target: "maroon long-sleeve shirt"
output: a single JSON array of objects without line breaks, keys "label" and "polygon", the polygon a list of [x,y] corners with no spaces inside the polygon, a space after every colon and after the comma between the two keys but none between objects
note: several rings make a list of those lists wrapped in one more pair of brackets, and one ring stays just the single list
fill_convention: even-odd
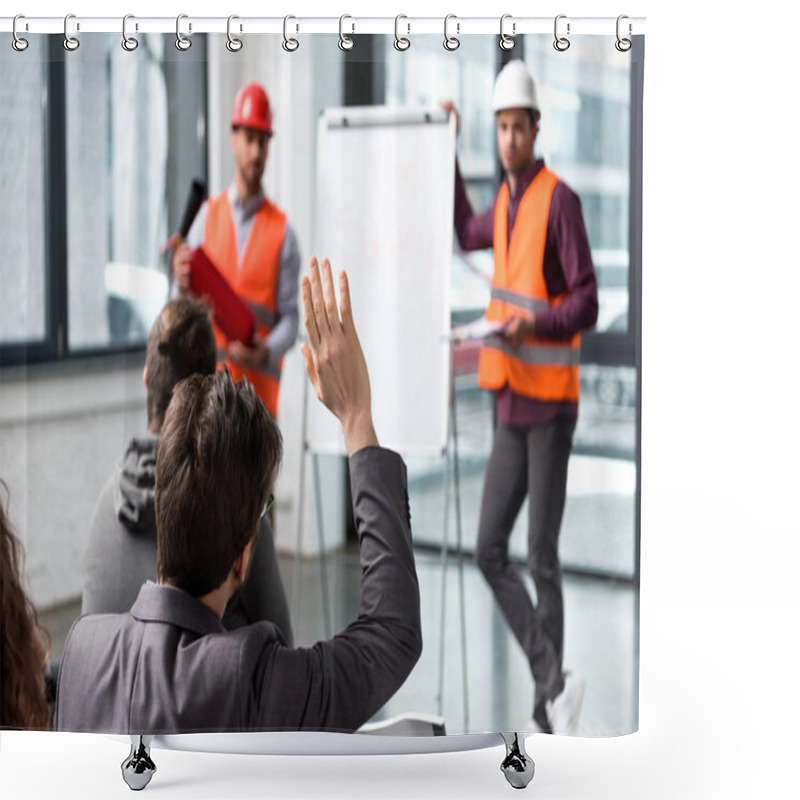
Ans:
[{"label": "maroon long-sleeve shirt", "polygon": [[[596,324],[598,309],[597,282],[579,198],[565,183],[559,180],[552,194],[548,220],[543,266],[544,277],[549,297],[567,294],[562,304],[536,313],[536,334],[542,338],[565,339]],[[497,393],[498,421],[507,425],[522,426],[545,423],[561,416],[577,417],[577,403],[560,403],[540,401],[517,394],[507,385]],[[496,199],[483,213],[475,214],[467,195],[463,179],[457,165],[455,195],[455,229],[461,248],[466,251],[493,247]],[[538,159],[518,180],[516,194],[509,194],[507,231],[510,241],[521,199],[525,191],[544,165],[543,159]]]}]

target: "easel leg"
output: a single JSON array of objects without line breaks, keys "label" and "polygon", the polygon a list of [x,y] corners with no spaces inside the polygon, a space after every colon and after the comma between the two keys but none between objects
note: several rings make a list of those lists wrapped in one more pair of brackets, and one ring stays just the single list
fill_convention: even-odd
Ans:
[{"label": "easel leg", "polygon": [[315,487],[315,497],[319,551],[319,556],[323,615],[325,627],[325,635],[327,639],[332,638],[331,605],[331,599],[328,587],[327,574],[327,561],[323,522],[323,508],[321,492],[321,479],[317,454],[313,454],[313,476]]},{"label": "easel leg", "polygon": [[449,416],[445,449],[444,492],[444,515],[441,554],[441,570],[442,574],[441,591],[439,654],[439,687],[437,699],[438,716],[443,716],[444,670],[446,619],[446,610],[448,546],[451,474],[451,458],[454,489],[454,500],[456,516],[456,541],[459,588],[462,678],[464,723],[464,733],[469,732],[469,706],[466,631],[463,545],[462,534],[458,442],[456,414],[456,402],[453,345],[451,341],[450,364],[449,407]]},{"label": "easel leg", "polygon": [[464,560],[462,530],[458,438],[454,359],[451,352],[450,412],[453,452],[453,468],[455,491],[456,532],[457,546],[461,634],[462,678],[462,684],[464,711],[464,731],[469,732],[469,704],[467,658],[466,621],[464,578]]},{"label": "easel leg", "polygon": [[443,714],[444,669],[446,630],[447,571],[449,518],[450,492],[450,470],[449,431],[448,426],[448,439],[445,450],[445,465],[443,486],[444,490],[444,514],[442,534],[441,559],[441,595],[439,649],[439,673],[438,680],[437,713],[441,718]]},{"label": "easel leg", "polygon": [[501,764],[501,769],[510,785],[514,788],[521,789],[525,788],[534,777],[535,769],[535,764],[525,750],[524,745],[524,739],[518,733],[502,733],[506,748],[506,757]]},{"label": "easel leg", "polygon": [[147,786],[155,773],[157,768],[150,756],[150,746],[153,736],[137,735],[131,735],[131,749],[129,755],[121,765],[122,776],[128,786],[135,791],[140,791]]},{"label": "easel leg", "polygon": [[305,504],[305,475],[306,459],[308,455],[307,438],[308,390],[308,381],[303,380],[303,389],[302,431],[300,453],[300,470],[297,503],[297,522],[295,552],[293,568],[291,615],[295,640],[297,641],[299,633],[300,607],[301,599],[300,587],[302,566],[302,545]]}]

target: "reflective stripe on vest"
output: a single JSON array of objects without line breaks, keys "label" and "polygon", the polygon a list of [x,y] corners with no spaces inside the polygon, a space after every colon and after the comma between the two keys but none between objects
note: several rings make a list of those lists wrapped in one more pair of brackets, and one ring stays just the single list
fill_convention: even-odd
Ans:
[{"label": "reflective stripe on vest", "polygon": [[532,365],[553,365],[570,366],[579,364],[580,352],[569,345],[541,344],[532,345],[523,343],[514,351],[508,341],[499,336],[489,336],[484,343],[485,347],[500,351],[506,355]]},{"label": "reflective stripe on vest", "polygon": [[[510,241],[507,233],[509,193],[507,183],[501,186],[496,202],[494,236],[495,267],[490,300],[486,315],[489,320],[503,322],[514,316],[534,315],[562,303],[566,295],[549,298],[543,268],[550,202],[559,177],[543,167],[528,187],[522,197]],[[489,337],[481,349],[478,378],[479,386],[497,391],[508,384],[515,393],[535,399],[553,402],[577,402],[579,394],[579,380],[580,334],[565,340],[544,339],[536,336],[527,336],[515,351],[502,336]]]},{"label": "reflective stripe on vest", "polygon": [[[277,320],[277,287],[280,268],[280,256],[286,232],[286,215],[267,199],[256,214],[240,260],[235,228],[226,191],[208,200],[203,245],[212,260],[238,295],[248,303],[256,318],[256,336],[263,340],[267,336]],[[233,376],[237,381],[246,376],[273,416],[277,416],[279,383],[282,363],[273,367],[258,369],[243,368],[225,357],[227,341],[223,333],[215,326],[217,346]]]},{"label": "reflective stripe on vest", "polygon": [[509,304],[517,306],[522,309],[529,312],[534,313],[549,309],[550,305],[547,301],[529,297],[511,291],[507,289],[502,289],[498,287],[492,287],[491,294],[491,298]]}]

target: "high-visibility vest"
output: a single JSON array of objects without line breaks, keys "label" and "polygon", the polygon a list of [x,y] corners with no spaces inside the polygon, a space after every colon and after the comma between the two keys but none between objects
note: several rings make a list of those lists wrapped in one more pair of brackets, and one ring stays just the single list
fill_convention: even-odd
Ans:
[{"label": "high-visibility vest", "polygon": [[[558,180],[557,176],[546,168],[542,168],[528,187],[521,199],[510,241],[507,234],[509,193],[507,184],[503,184],[497,196],[494,226],[494,254],[495,264],[490,303],[485,314],[489,320],[502,322],[516,315],[526,316],[559,305],[567,294],[549,298],[543,270],[544,254],[551,197]],[[525,337],[518,349],[513,350],[502,336],[491,336],[486,339],[480,353],[478,382],[481,387],[494,390],[502,389],[507,383],[515,393],[534,399],[552,402],[577,402],[579,397],[579,375],[580,333],[566,340],[555,340],[532,336]]]},{"label": "high-visibility vest", "polygon": [[[280,265],[280,256],[286,232],[286,215],[276,206],[266,199],[254,218],[251,230],[240,261],[234,223],[226,191],[208,200],[203,245],[207,253],[237,294],[248,304],[256,319],[256,336],[263,339],[275,325],[277,318],[277,290]],[[272,415],[277,417],[279,385],[282,362],[273,367],[267,365],[259,369],[245,368],[228,360],[226,351],[228,340],[215,324],[215,332],[219,362],[226,364],[236,381],[246,376]]]}]

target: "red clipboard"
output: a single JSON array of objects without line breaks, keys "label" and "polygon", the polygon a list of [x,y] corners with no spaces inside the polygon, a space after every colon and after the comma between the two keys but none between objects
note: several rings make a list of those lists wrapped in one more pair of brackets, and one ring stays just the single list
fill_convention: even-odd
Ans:
[{"label": "red clipboard", "polygon": [[245,302],[238,296],[201,246],[192,251],[191,264],[191,284],[193,293],[199,297],[207,295],[213,303],[213,320],[229,340],[239,341],[251,346],[255,329],[255,316]]}]

